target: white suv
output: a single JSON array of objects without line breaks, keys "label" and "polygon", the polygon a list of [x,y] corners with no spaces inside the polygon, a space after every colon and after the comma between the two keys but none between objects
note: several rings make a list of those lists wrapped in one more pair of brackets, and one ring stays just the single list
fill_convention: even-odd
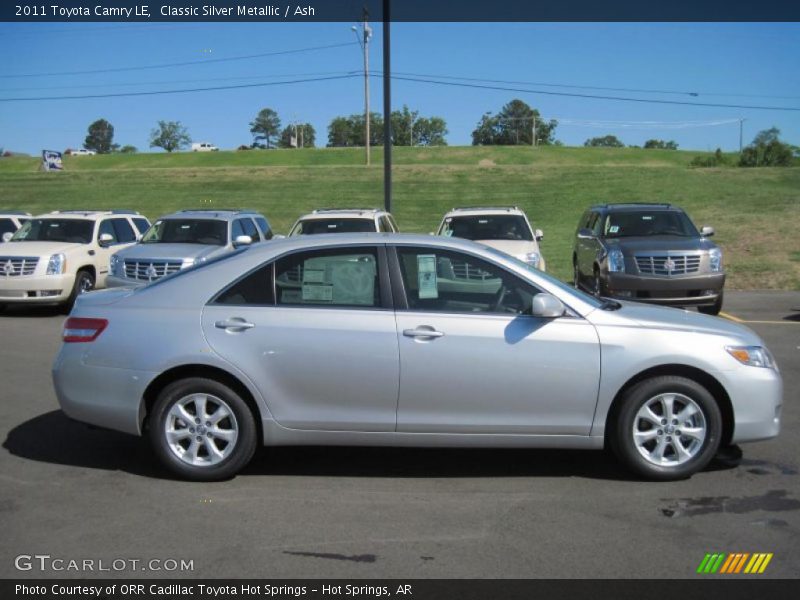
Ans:
[{"label": "white suv", "polygon": [[18,211],[0,211],[0,243],[8,241],[15,231],[21,227],[21,225],[31,217],[30,213]]},{"label": "white suv", "polygon": [[0,246],[0,308],[12,304],[19,305],[64,304],[70,308],[78,295],[92,289],[105,287],[111,255],[121,249],[134,244],[150,225],[148,220],[135,211],[71,211],[57,211],[31,218],[12,236],[9,242]]},{"label": "white suv", "polygon": [[395,233],[399,231],[394,218],[390,213],[383,210],[373,208],[369,209],[344,209],[326,208],[315,210],[311,213],[301,216],[290,230],[289,236],[326,233],[381,232]]},{"label": "white suv", "polygon": [[445,214],[436,234],[473,240],[511,255],[542,271],[546,270],[545,260],[541,253],[539,243],[543,238],[543,232],[539,229],[533,229],[524,211],[515,206],[496,206],[492,207],[467,207],[455,208]]}]

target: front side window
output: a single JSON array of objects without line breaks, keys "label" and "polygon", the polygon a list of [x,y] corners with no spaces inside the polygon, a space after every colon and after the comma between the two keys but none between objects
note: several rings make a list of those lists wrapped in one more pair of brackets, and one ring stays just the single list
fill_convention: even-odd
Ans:
[{"label": "front side window", "polygon": [[605,220],[604,235],[610,238],[665,235],[671,235],[683,237],[696,237],[700,235],[696,228],[686,214],[681,211],[671,210],[663,210],[659,211],[635,211],[617,212],[609,214]]},{"label": "front side window", "polygon": [[533,241],[533,235],[525,218],[519,215],[474,215],[470,216],[461,216],[447,217],[438,234],[450,237],[455,237],[473,240],[514,240]]},{"label": "front side window", "polygon": [[467,313],[524,314],[530,313],[533,295],[540,292],[535,287],[501,268],[488,262],[470,255],[434,248],[407,248],[399,247],[397,251],[409,310],[432,312]]},{"label": "front side window", "polygon": [[232,239],[235,240],[237,236],[244,235],[249,236],[253,242],[257,242],[260,240],[257,229],[253,221],[248,218],[234,220],[232,227]]},{"label": "front side window", "polygon": [[377,252],[374,248],[331,249],[301,252],[280,259],[276,262],[275,275],[276,304],[283,305],[354,307],[360,308],[373,307],[382,307],[380,291]]},{"label": "front side window", "polygon": [[110,235],[112,238],[110,244],[118,244],[118,239],[113,223],[111,219],[108,219],[101,222],[98,231],[98,241],[100,237],[106,234]]},{"label": "front side window", "polygon": [[32,219],[24,224],[14,235],[11,241],[15,242],[34,241],[48,241],[69,243],[90,244],[92,240],[95,221],[84,219],[42,218],[40,219]]},{"label": "front side window", "polygon": [[9,218],[2,218],[0,221],[0,236],[5,233],[10,232],[14,232],[17,228],[14,222]]},{"label": "front side window", "polygon": [[142,239],[142,243],[185,243],[223,246],[227,244],[227,221],[208,219],[165,219],[158,221],[150,228]]},{"label": "front side window", "polygon": [[267,221],[264,217],[255,217],[255,220],[262,234],[264,240],[269,240],[273,238],[273,233]]},{"label": "front side window", "polygon": [[136,217],[132,219],[138,230],[140,234],[144,234],[148,229],[150,225],[146,218]]},{"label": "front side window", "polygon": [[111,220],[118,242],[121,243],[128,243],[136,241],[136,234],[133,228],[125,218],[117,218]]},{"label": "front side window", "polygon": [[357,219],[351,218],[332,218],[330,219],[309,219],[298,223],[292,231],[290,235],[306,235],[311,234],[334,233],[376,232],[375,222],[370,218],[361,218]]}]

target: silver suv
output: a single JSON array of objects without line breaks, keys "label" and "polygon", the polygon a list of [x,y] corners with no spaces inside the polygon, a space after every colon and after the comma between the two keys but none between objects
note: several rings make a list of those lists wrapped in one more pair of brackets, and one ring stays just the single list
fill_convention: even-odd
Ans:
[{"label": "silver suv", "polygon": [[360,209],[348,209],[327,208],[315,210],[311,213],[301,216],[290,230],[290,236],[327,233],[380,232],[397,233],[399,230],[393,216],[387,211],[374,208]]},{"label": "silver suv", "polygon": [[111,273],[108,279],[108,287],[127,287],[144,285],[193,265],[230,252],[237,248],[272,239],[273,233],[267,220],[261,213],[243,210],[194,209],[181,211],[159,218],[146,233],[139,244],[117,253],[111,257]]}]

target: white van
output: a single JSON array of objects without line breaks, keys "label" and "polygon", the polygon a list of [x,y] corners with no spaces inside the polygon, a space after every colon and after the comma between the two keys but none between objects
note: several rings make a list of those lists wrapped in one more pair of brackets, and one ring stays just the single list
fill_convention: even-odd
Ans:
[{"label": "white van", "polygon": [[191,148],[192,152],[200,152],[217,151],[220,149],[214,145],[210,143],[204,142],[200,142],[196,143],[192,143]]}]

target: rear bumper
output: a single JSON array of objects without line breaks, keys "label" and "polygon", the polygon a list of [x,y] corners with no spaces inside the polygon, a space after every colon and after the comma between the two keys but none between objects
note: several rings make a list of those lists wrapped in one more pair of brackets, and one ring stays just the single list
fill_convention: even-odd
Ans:
[{"label": "rear bumper", "polygon": [[717,301],[724,287],[725,273],[709,273],[691,276],[677,276],[653,277],[634,275],[623,273],[608,273],[606,277],[607,295],[621,299],[647,302],[665,305],[682,306],[712,305]]},{"label": "rear bumper", "polygon": [[0,303],[7,304],[59,304],[67,301],[72,291],[75,279],[75,274],[58,275],[24,276],[0,278]]}]

